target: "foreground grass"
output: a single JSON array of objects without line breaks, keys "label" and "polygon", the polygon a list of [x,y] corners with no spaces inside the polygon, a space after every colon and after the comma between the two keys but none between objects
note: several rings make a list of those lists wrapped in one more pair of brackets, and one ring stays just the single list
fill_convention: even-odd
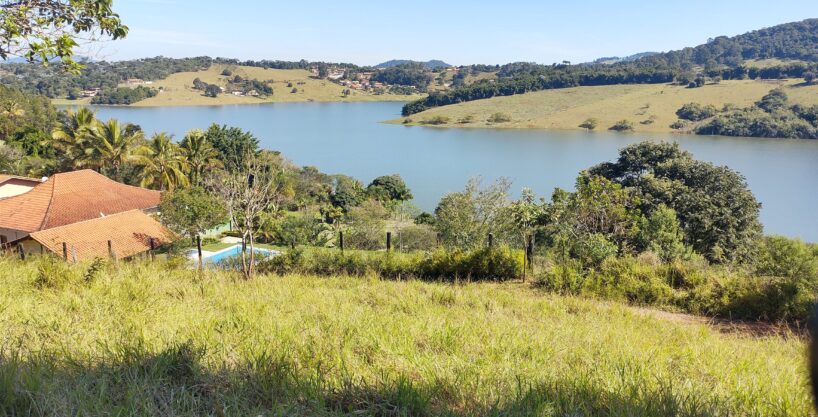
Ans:
[{"label": "foreground grass", "polygon": [[803,342],[793,337],[756,338],[719,333],[703,325],[670,322],[620,306],[546,295],[524,284],[474,284],[452,285],[345,277],[263,276],[247,282],[229,274],[209,272],[205,277],[161,264],[138,264],[98,269],[35,259],[25,263],[0,258],[0,415],[349,415],[714,416],[810,416]]},{"label": "foreground grass", "polygon": [[[672,132],[670,125],[679,119],[675,113],[682,105],[692,102],[715,105],[720,108],[728,103],[743,107],[750,106],[777,86],[783,86],[793,104],[814,104],[818,98],[818,85],[802,86],[803,80],[784,80],[766,81],[748,80],[734,81],[730,80],[693,89],[667,84],[596,86],[548,90],[518,95],[479,100],[435,108],[390,122],[419,125],[439,117],[448,118],[448,122],[438,127],[579,129],[579,125],[589,118],[596,118],[599,122],[597,129],[604,131],[621,119],[632,121],[635,132],[658,133]],[[509,116],[511,121],[503,123],[489,123],[490,116],[498,112]]]}]

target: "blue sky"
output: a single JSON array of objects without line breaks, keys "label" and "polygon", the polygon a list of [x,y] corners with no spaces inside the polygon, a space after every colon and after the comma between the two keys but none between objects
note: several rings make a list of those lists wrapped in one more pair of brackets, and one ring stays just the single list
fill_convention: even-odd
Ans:
[{"label": "blue sky", "polygon": [[131,29],[128,39],[104,44],[92,53],[99,59],[127,59],[161,55],[175,57],[204,55],[245,59],[318,60],[374,64],[393,58],[406,58],[420,60],[441,59],[455,65],[476,63],[499,64],[516,61],[550,63],[565,60],[581,62],[604,56],[630,54],[645,51],[661,51],[696,45],[718,35],[734,35],[764,27],[818,16],[811,0],[686,1],[682,2],[624,0],[608,1],[545,1],[523,0],[464,1],[460,0],[374,1],[259,1],[235,0],[228,2],[212,0],[114,0],[114,7]]}]

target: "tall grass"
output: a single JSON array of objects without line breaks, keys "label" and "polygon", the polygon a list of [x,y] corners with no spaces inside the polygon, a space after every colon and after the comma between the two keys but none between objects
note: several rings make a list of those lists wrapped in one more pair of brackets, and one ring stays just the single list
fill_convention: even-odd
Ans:
[{"label": "tall grass", "polygon": [[106,415],[257,416],[262,415],[489,416],[810,416],[803,343],[798,338],[776,336],[761,338],[719,333],[705,326],[670,322],[617,305],[550,295],[518,283],[447,284],[380,280],[377,276],[321,278],[300,275],[262,276],[246,281],[224,271],[195,272],[171,268],[164,264],[79,265],[67,267],[46,259],[0,261],[0,415]]}]

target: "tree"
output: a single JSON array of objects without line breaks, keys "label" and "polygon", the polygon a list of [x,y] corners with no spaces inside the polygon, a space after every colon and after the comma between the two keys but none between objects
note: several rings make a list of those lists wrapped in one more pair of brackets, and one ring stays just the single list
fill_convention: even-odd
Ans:
[{"label": "tree", "polygon": [[763,97],[760,101],[756,102],[756,106],[760,108],[769,113],[786,108],[788,100],[787,94],[780,88],[776,88]]},{"label": "tree", "polygon": [[178,187],[184,187],[189,185],[189,180],[186,174],[189,169],[185,158],[180,151],[178,145],[174,144],[169,136],[164,133],[156,133],[145,147],[141,149],[136,162],[142,167],[140,175],[142,187],[156,187],[161,191],[172,191]]},{"label": "tree", "polygon": [[123,38],[128,34],[128,27],[122,23],[119,16],[112,9],[113,0],[41,0],[33,1],[1,0],[0,5],[2,16],[0,23],[0,58],[5,59],[11,56],[23,57],[31,62],[40,62],[44,65],[55,59],[60,60],[63,67],[72,71],[78,71],[82,66],[73,60],[74,50],[82,41],[94,41],[106,36],[115,40]]},{"label": "tree", "polygon": [[813,72],[807,72],[805,73],[804,74],[804,79],[807,84],[812,84],[813,82],[816,78],[816,74]]},{"label": "tree", "polygon": [[620,120],[610,127],[609,130],[621,132],[624,131],[632,131],[634,130],[634,126],[632,122],[627,120]]},{"label": "tree", "polygon": [[318,65],[318,77],[322,79],[326,78],[329,74],[328,66],[324,63],[322,63]]},{"label": "tree", "polygon": [[702,105],[698,103],[689,103],[684,105],[676,111],[676,114],[680,119],[694,121],[700,121],[714,116],[719,112],[714,105]]},{"label": "tree", "polygon": [[97,166],[100,170],[109,172],[116,180],[121,181],[120,170],[126,164],[135,160],[134,154],[144,137],[142,132],[130,129],[113,118],[106,122],[99,122],[96,129],[91,132],[91,145],[93,150],[90,155],[86,154],[93,161],[86,164]]},{"label": "tree", "polygon": [[685,234],[685,243],[713,262],[739,261],[747,259],[753,254],[755,242],[761,233],[761,226],[758,219],[760,206],[741,175],[730,169],[693,159],[691,154],[682,150],[677,143],[642,142],[622,148],[617,162],[599,164],[590,170],[591,175],[600,175],[626,187],[634,189],[640,199],[640,211],[649,217],[663,205],[674,210]]},{"label": "tree", "polygon": [[658,255],[665,263],[679,258],[684,255],[685,251],[684,241],[684,235],[674,210],[664,205],[660,205],[649,217],[644,218],[640,226],[638,239],[642,249],[651,251]]},{"label": "tree", "polygon": [[229,127],[225,125],[220,126],[216,124],[212,124],[205,132],[205,137],[219,153],[219,157],[228,171],[232,172],[245,166],[247,157],[258,155],[259,141],[252,133],[243,131],[242,129],[235,127]]},{"label": "tree", "polygon": [[589,130],[593,130],[597,127],[599,122],[596,118],[588,118],[581,124],[578,126],[581,128]]},{"label": "tree", "polygon": [[69,170],[74,170],[84,168],[91,164],[89,157],[92,151],[89,145],[89,142],[94,134],[98,125],[94,112],[86,107],[81,107],[76,112],[68,110],[60,116],[59,123],[52,132],[52,137],[54,141],[54,147],[61,153],[62,165]]},{"label": "tree", "polygon": [[330,197],[330,201],[333,206],[340,208],[346,213],[353,207],[360,205],[366,198],[366,190],[361,182],[354,178],[342,175],[335,175],[333,181],[333,189]]},{"label": "tree", "polygon": [[509,239],[510,230],[509,219],[505,214],[505,210],[508,205],[508,191],[510,184],[508,180],[501,179],[486,187],[482,187],[479,179],[472,179],[467,184],[464,191],[446,194],[439,203],[435,211],[436,218],[435,228],[440,235],[442,241],[446,246],[463,249],[477,249],[485,246],[489,233],[494,233],[498,242]]},{"label": "tree", "polygon": [[221,92],[221,88],[217,85],[213,84],[207,84],[205,88],[204,93],[205,96],[214,98],[218,96]]},{"label": "tree", "polygon": [[254,248],[256,236],[260,229],[262,215],[278,215],[281,201],[288,195],[285,167],[278,163],[255,152],[251,152],[240,158],[243,164],[230,171],[216,174],[208,177],[208,187],[222,199],[232,224],[236,226],[240,232],[244,241],[248,243],[249,249],[244,246],[241,257],[243,275],[248,279],[253,276],[255,264],[255,252]]},{"label": "tree", "polygon": [[526,270],[525,263],[533,249],[529,246],[529,237],[533,236],[540,224],[545,212],[545,205],[544,201],[537,202],[532,189],[524,188],[520,199],[511,203],[508,209],[508,213],[523,243],[523,247],[525,252],[523,274],[524,279]]},{"label": "tree", "polygon": [[200,187],[193,187],[164,193],[160,205],[161,221],[177,233],[192,237],[200,235],[211,229],[224,223],[227,217],[225,208],[220,200]]},{"label": "tree", "polygon": [[191,185],[195,187],[201,185],[201,180],[206,170],[221,168],[225,165],[218,159],[220,155],[218,151],[214,148],[203,131],[199,130],[192,130],[185,136],[180,145],[180,149],[186,160],[189,170],[189,177]]},{"label": "tree", "polygon": [[400,175],[396,174],[387,176],[381,176],[372,181],[367,188],[367,194],[371,197],[379,201],[386,203],[407,201],[412,199],[413,195]]}]

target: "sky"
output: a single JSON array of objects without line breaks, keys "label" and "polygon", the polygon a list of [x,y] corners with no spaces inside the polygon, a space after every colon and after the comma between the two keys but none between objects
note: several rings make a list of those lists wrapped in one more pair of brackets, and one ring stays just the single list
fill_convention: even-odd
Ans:
[{"label": "sky", "polygon": [[812,0],[674,1],[598,0],[553,2],[528,0],[480,1],[448,0],[312,1],[114,0],[114,8],[131,30],[126,40],[103,43],[86,52],[97,59],[116,60],[158,56],[177,57],[203,56],[249,59],[308,60],[374,65],[390,59],[442,60],[454,65],[477,64],[499,64],[522,61],[548,64],[561,61],[584,62],[605,56],[623,56],[646,51],[664,51],[697,45],[719,35],[735,35],[761,28],[818,16]]}]

